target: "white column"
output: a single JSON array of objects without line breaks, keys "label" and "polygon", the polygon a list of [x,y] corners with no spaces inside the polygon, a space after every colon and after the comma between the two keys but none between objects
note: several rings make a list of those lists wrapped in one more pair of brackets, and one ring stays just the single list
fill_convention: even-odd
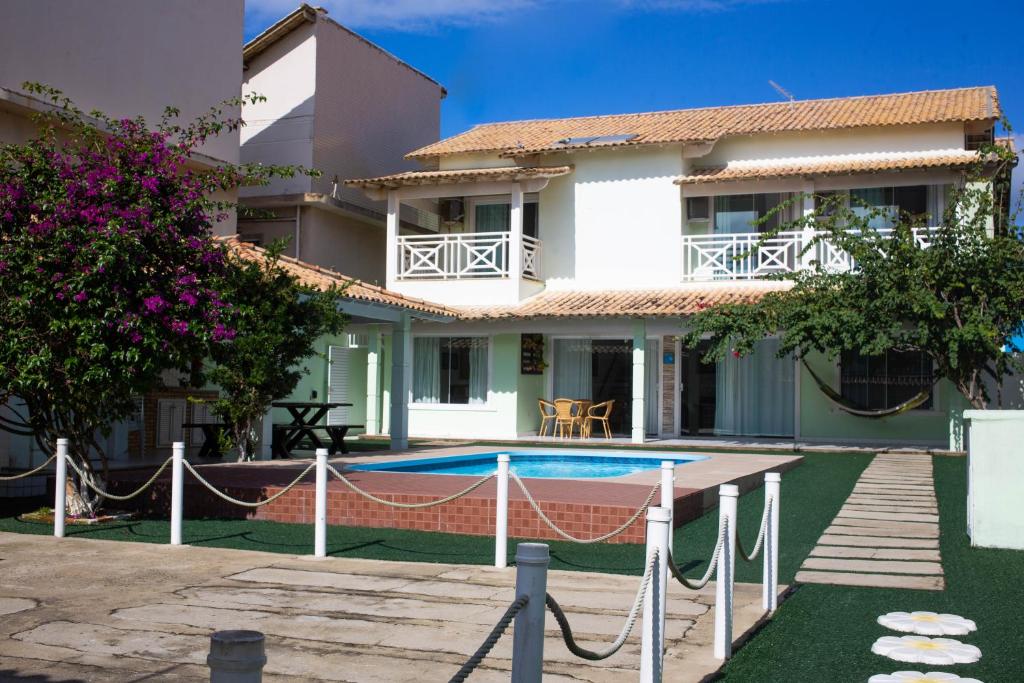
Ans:
[{"label": "white column", "polygon": [[517,569],[515,595],[517,599],[525,594],[530,600],[517,614],[514,621],[513,652],[511,679],[512,683],[539,683],[542,679],[545,618],[546,608],[545,602],[547,574],[549,562],[549,548],[547,544],[537,543],[519,543],[515,558]]},{"label": "white column", "polygon": [[778,546],[781,476],[779,472],[766,472],[765,477],[765,501],[771,500],[772,504],[762,552],[763,556],[763,608],[770,613],[776,610],[778,603]]},{"label": "white column", "polygon": [[401,321],[392,326],[392,360],[390,425],[391,447],[394,451],[408,448],[408,407],[410,400],[412,379],[411,374],[412,341],[411,330],[411,317],[403,313]]},{"label": "white column", "polygon": [[397,278],[398,266],[398,247],[400,203],[396,191],[388,191],[387,197],[386,242],[386,287],[392,288]]},{"label": "white column", "polygon": [[670,515],[670,521],[668,533],[669,537],[669,547],[672,547],[674,527],[674,477],[675,461],[661,461],[661,477],[660,506],[668,510]]},{"label": "white column", "polygon": [[314,556],[318,558],[326,557],[326,538],[327,496],[327,474],[328,452],[327,448],[317,448],[315,454],[316,461],[315,476],[315,531]]},{"label": "white column", "polygon": [[[811,182],[805,182],[802,188],[803,197],[802,202],[802,213],[805,219],[812,216],[815,210],[814,191],[814,184]],[[814,236],[815,230],[813,226],[807,225],[803,230],[801,249],[806,248],[810,243]],[[800,264],[801,268],[807,269],[811,267],[811,261],[815,259],[814,249],[808,249],[800,258]]]},{"label": "white column", "polygon": [[644,443],[646,431],[645,426],[645,382],[646,378],[645,365],[646,331],[646,323],[644,319],[634,320],[633,331],[633,347],[632,351],[633,363],[632,390],[632,443]]},{"label": "white column", "polygon": [[719,487],[719,525],[724,519],[727,524],[727,534],[718,561],[716,584],[714,657],[722,661],[731,655],[733,626],[733,583],[734,579],[737,506],[738,486],[729,484],[724,484]]},{"label": "white column", "polygon": [[172,447],[172,471],[170,545],[182,545],[183,483],[184,471],[183,467],[184,453],[184,442],[173,442]]},{"label": "white column", "polygon": [[496,482],[497,486],[496,505],[495,554],[495,567],[504,569],[507,565],[508,504],[508,494],[510,455],[505,452],[497,455],[497,471]]},{"label": "white column", "polygon": [[55,464],[56,469],[55,476],[54,528],[54,537],[63,538],[65,534],[67,471],[68,439],[58,437],[56,445],[57,458]]},{"label": "white column", "polygon": [[508,258],[508,272],[513,281],[517,283],[522,274],[523,201],[524,197],[521,185],[517,184],[511,194],[510,203],[510,228]]},{"label": "white column", "polygon": [[365,433],[369,435],[375,435],[381,433],[379,416],[380,410],[380,378],[379,365],[381,345],[381,331],[375,326],[370,329],[369,335],[367,359],[367,400],[366,404]]},{"label": "white column", "polygon": [[662,679],[662,669],[664,650],[664,617],[667,584],[668,536],[668,529],[671,518],[670,510],[662,507],[649,507],[647,513],[646,542],[645,563],[649,561],[654,551],[658,552],[658,559],[644,597],[641,645],[640,683],[659,683]]}]

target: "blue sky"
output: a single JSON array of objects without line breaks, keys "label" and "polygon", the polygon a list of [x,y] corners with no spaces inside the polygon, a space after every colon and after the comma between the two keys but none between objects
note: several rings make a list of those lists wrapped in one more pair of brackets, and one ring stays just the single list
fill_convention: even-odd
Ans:
[{"label": "blue sky", "polygon": [[[946,0],[564,0],[320,0],[334,18],[441,82],[450,92],[442,106],[442,136],[452,135],[482,122],[776,101],[782,98],[768,83],[770,78],[801,99],[992,84],[998,86],[1005,113],[1024,131],[1024,58],[1019,56],[1020,27],[1024,24],[1024,3],[1019,0],[955,2]],[[298,5],[294,0],[247,0],[246,37],[252,37]]]}]

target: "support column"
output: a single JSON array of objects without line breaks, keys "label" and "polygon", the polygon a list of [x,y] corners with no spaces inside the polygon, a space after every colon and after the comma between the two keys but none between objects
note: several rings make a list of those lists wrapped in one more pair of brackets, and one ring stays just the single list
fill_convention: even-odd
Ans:
[{"label": "support column", "polygon": [[398,271],[398,245],[400,204],[396,191],[388,191],[387,197],[386,242],[386,287],[391,288],[396,280]]},{"label": "support column", "polygon": [[644,443],[646,431],[645,426],[645,383],[646,379],[645,364],[646,334],[646,321],[642,319],[634,320],[632,349],[633,363],[632,390],[632,443]]},{"label": "support column", "polygon": [[508,257],[508,270],[509,276],[515,283],[522,274],[523,210],[524,194],[521,185],[517,184],[511,194],[510,203],[510,227]]},{"label": "support column", "polygon": [[274,409],[272,406],[267,408],[261,423],[261,436],[258,448],[257,460],[265,461],[273,460],[273,415]]},{"label": "support column", "polygon": [[[805,182],[802,188],[803,197],[802,202],[802,214],[805,219],[810,218],[813,214],[815,209],[814,190],[814,184],[811,182]],[[814,236],[814,227],[810,225],[804,225],[802,239],[801,250],[807,248]],[[808,270],[811,266],[811,261],[815,259],[815,249],[809,249],[800,256],[800,267]]]},{"label": "support column", "polygon": [[394,451],[408,448],[408,409],[411,391],[411,361],[412,351],[411,318],[408,313],[403,313],[401,321],[392,326],[392,360],[390,425],[391,447]]},{"label": "support column", "polygon": [[375,326],[370,329],[369,334],[367,358],[367,400],[366,404],[365,431],[366,435],[375,435],[381,433],[380,418],[380,373],[379,368],[381,345],[381,331]]}]

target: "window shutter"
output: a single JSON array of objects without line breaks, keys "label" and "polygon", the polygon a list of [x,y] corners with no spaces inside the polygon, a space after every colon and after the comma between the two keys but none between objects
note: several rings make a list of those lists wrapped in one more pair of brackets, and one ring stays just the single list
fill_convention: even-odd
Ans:
[{"label": "window shutter", "polygon": [[[217,421],[213,414],[209,405],[205,403],[191,403],[192,417],[190,422],[197,423],[212,423]],[[194,445],[203,443],[204,437],[201,429],[193,428],[189,434],[189,443]]]},{"label": "window shutter", "polygon": [[158,399],[157,404],[157,423],[156,446],[160,448],[170,448],[174,442],[183,440],[182,424],[185,416],[186,403],[185,399],[177,398],[173,399]]},{"label": "window shutter", "polygon": [[[349,376],[351,368],[351,357],[349,349],[345,347],[330,345],[329,352],[328,402],[346,402],[348,395]],[[339,407],[328,411],[327,424],[332,425],[347,424],[349,420],[349,407]]]}]

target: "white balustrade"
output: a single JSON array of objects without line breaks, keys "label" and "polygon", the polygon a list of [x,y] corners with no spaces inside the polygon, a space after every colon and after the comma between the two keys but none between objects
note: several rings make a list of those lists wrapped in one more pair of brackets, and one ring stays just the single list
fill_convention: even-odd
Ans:
[{"label": "white balustrade", "polygon": [[[429,279],[451,280],[507,277],[511,274],[509,260],[511,234],[507,232],[482,232],[477,233],[430,235],[406,235],[397,238],[398,257],[397,276],[398,280]],[[524,234],[521,253],[520,275],[533,278],[540,278],[541,241]]]},{"label": "white balustrade", "polygon": [[[809,242],[821,237],[825,232],[784,231],[768,237],[758,232],[687,235],[682,237],[683,279],[689,281],[757,279],[780,273],[794,272],[803,268],[801,254],[807,246],[812,259],[831,272],[846,272],[854,267],[853,259],[849,254],[827,240],[820,240],[813,244]],[[915,242],[923,248],[929,246],[931,234],[938,228],[918,228],[913,230]],[[877,229],[878,234],[885,236],[892,234],[892,229]]]}]

